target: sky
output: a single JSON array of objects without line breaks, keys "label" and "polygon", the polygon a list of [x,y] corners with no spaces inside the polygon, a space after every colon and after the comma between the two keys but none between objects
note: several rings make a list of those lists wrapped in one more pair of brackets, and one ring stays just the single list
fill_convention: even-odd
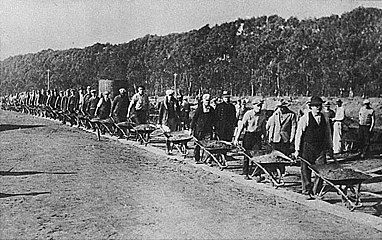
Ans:
[{"label": "sky", "polygon": [[176,32],[185,32],[202,27],[207,24],[213,25],[233,21],[239,18],[249,18],[276,14],[284,18],[288,18],[292,16],[302,19],[329,16],[333,14],[341,15],[359,6],[382,8],[382,0],[0,0],[0,60],[16,55],[36,52],[46,49],[60,50],[72,48],[81,48],[92,45],[98,42],[116,44],[128,42],[133,39],[139,38],[148,34],[165,35]]}]

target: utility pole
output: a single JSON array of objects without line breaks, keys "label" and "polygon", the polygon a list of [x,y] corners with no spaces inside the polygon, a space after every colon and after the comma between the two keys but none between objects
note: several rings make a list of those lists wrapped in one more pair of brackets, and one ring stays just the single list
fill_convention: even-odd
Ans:
[{"label": "utility pole", "polygon": [[277,65],[277,97],[280,97],[280,62],[278,62]]},{"label": "utility pole", "polygon": [[47,90],[50,90],[50,69],[48,69],[47,72],[47,80],[48,78],[47,86]]},{"label": "utility pole", "polygon": [[175,98],[177,95],[177,86],[176,79],[178,74],[176,73],[174,73],[174,86]]}]

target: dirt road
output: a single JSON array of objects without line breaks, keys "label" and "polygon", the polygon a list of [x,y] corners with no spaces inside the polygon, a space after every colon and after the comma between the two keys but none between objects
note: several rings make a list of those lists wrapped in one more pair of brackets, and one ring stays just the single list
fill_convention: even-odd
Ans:
[{"label": "dirt road", "polygon": [[94,134],[47,120],[17,113],[0,111],[0,169],[1,173],[0,202],[1,209],[0,224],[0,239],[187,239],[358,239],[381,239],[382,232],[367,226],[297,204],[255,188],[246,186],[180,161],[176,161],[117,141],[105,140],[99,142]]}]

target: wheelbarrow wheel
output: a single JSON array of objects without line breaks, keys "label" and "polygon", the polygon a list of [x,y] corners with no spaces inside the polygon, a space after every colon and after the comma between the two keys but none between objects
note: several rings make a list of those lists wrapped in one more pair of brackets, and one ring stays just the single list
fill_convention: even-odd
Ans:
[{"label": "wheelbarrow wheel", "polygon": [[273,178],[270,179],[272,183],[272,186],[276,188],[280,187],[281,186],[285,185],[285,183],[282,178],[282,174],[280,169],[277,167],[274,172],[270,173],[273,175]]}]

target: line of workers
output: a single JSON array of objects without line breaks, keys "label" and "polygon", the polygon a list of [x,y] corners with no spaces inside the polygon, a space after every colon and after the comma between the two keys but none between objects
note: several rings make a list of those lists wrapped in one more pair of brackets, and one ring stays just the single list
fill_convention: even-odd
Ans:
[{"label": "line of workers", "polygon": [[[167,90],[163,101],[159,102],[156,107],[159,111],[157,122],[166,132],[188,129],[193,136],[199,140],[217,139],[230,142],[237,145],[242,139],[242,145],[249,155],[254,151],[262,149],[264,142],[269,143],[272,148],[290,156],[301,157],[313,164],[325,164],[327,155],[332,156],[343,151],[344,145],[342,140],[343,122],[345,118],[345,111],[340,98],[336,102],[336,111],[330,110],[330,103],[323,101],[321,97],[313,96],[306,104],[306,108],[297,114],[289,109],[290,102],[282,99],[276,103],[276,109],[272,111],[262,109],[264,101],[260,99],[256,99],[251,102],[239,99],[234,106],[228,93],[224,91],[218,101],[214,101],[209,94],[204,94],[199,98],[195,110],[191,112],[191,104],[182,96],[175,97],[174,90]],[[121,88],[118,95],[113,99],[109,98],[110,93],[106,91],[98,96],[97,92],[89,87],[79,90],[69,89],[65,91],[49,90],[33,91],[0,98],[3,104],[21,104],[31,106],[46,106],[71,113],[78,113],[102,119],[112,117],[117,123],[131,119],[138,124],[144,124],[148,122],[152,107],[144,86],[138,86],[138,92],[129,99],[126,89]],[[371,134],[375,125],[375,113],[371,106],[370,102],[367,98],[359,112],[359,148],[361,157],[367,156],[369,152]],[[302,193],[310,195],[315,192],[318,183],[313,184],[311,180],[311,171],[303,161],[301,167]],[[249,159],[245,158],[243,164],[243,174],[246,179],[250,179]],[[200,163],[200,148],[197,144],[194,153],[195,162]]]}]

